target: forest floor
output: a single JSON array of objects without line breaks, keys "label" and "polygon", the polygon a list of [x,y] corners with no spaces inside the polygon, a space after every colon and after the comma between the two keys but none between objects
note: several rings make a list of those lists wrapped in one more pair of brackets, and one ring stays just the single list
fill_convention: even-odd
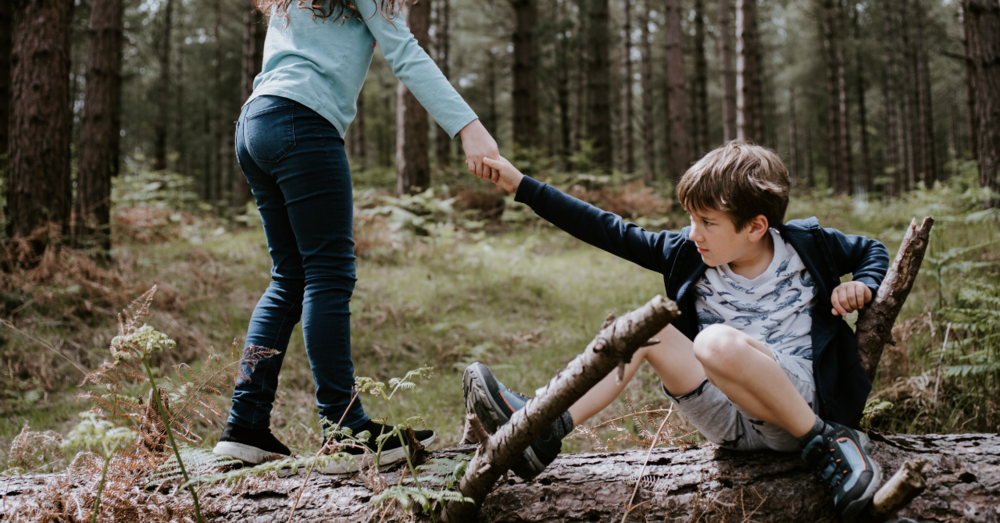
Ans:
[{"label": "forest floor", "polygon": [[[623,313],[664,292],[662,277],[592,248],[537,220],[508,199],[502,220],[491,210],[500,197],[480,188],[457,187],[448,192],[455,200],[441,198],[393,199],[372,191],[357,191],[358,284],[351,303],[353,352],[356,374],[386,381],[421,366],[434,366],[434,376],[393,400],[395,413],[421,416],[439,436],[436,446],[457,444],[463,432],[462,369],[474,360],[489,364],[505,384],[530,395],[588,344],[609,312]],[[0,470],[7,468],[7,448],[24,426],[66,434],[90,405],[76,399],[84,373],[99,366],[117,329],[116,312],[153,285],[159,286],[149,323],[178,341],[177,348],[153,361],[162,367],[184,361],[196,368],[211,349],[228,353],[235,338],[241,349],[252,308],[268,283],[270,264],[262,229],[251,211],[244,224],[170,202],[156,206],[118,204],[113,261],[95,264],[80,250],[49,254],[36,269],[5,275],[0,283],[0,343],[5,367],[0,373],[5,394],[0,400]],[[995,324],[986,323],[1000,307],[1000,230],[997,211],[982,211],[963,176],[947,186],[886,202],[796,193],[786,219],[816,216],[824,226],[881,239],[893,256],[912,217],[934,216],[936,221],[924,266],[897,324],[897,345],[887,349],[873,396],[889,402],[869,420],[875,427],[902,432],[991,432],[1000,430],[1000,406],[997,395],[1000,360]],[[322,441],[313,400],[313,383],[299,326],[295,328],[283,366],[271,427],[279,438],[299,453],[315,451]],[[658,193],[630,186],[617,191],[578,190],[608,207],[641,209],[636,219],[652,227],[680,229],[688,216]],[[592,423],[646,409],[669,406],[652,371],[646,365],[616,403]],[[564,451],[631,448],[639,427],[627,420],[567,440]],[[385,404],[364,396],[365,409],[374,418],[389,415]],[[982,324],[955,319],[955,309],[984,311]],[[221,429],[203,425],[199,430],[204,448],[213,446]],[[66,462],[57,458],[43,468],[60,471]],[[677,436],[686,433],[683,420],[677,420]],[[942,353],[946,330],[951,341]],[[218,397],[224,411],[229,397]]]}]

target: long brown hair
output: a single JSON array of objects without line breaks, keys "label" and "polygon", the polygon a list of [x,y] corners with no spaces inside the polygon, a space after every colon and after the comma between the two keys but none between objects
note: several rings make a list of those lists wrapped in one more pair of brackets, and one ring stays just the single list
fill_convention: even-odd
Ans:
[{"label": "long brown hair", "polygon": [[[313,19],[319,18],[324,21],[330,18],[337,22],[342,23],[357,16],[360,18],[360,13],[354,1],[364,1],[362,0],[297,0],[297,8],[302,9],[307,9],[311,11]],[[271,17],[271,9],[275,7],[274,16],[285,19],[287,25],[288,19],[288,10],[293,0],[254,0],[257,9],[267,17]],[[390,20],[396,16],[399,7],[403,0],[371,0],[385,20]]]}]

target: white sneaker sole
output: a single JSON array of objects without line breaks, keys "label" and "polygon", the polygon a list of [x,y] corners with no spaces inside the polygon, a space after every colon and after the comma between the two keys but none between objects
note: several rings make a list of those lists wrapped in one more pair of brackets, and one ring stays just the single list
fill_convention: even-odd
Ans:
[{"label": "white sneaker sole", "polygon": [[[374,465],[374,454],[368,454],[363,457],[351,455],[336,457],[318,471],[323,474],[342,474],[360,471],[365,464]],[[403,446],[395,449],[382,452],[379,461],[379,465],[388,465],[400,461],[405,460],[407,450]],[[435,441],[436,434],[419,442],[426,447]]]},{"label": "white sneaker sole", "polygon": [[249,445],[232,442],[220,442],[214,447],[213,452],[218,455],[229,456],[247,463],[255,465],[274,460],[286,458],[290,456],[266,451]]}]

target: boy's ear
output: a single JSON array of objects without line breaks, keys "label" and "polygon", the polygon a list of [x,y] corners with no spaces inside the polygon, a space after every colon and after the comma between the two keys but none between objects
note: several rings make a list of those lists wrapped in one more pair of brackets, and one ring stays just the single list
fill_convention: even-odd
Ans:
[{"label": "boy's ear", "polygon": [[747,232],[752,242],[758,241],[765,236],[769,230],[769,224],[767,219],[763,214],[755,216],[747,226]]}]

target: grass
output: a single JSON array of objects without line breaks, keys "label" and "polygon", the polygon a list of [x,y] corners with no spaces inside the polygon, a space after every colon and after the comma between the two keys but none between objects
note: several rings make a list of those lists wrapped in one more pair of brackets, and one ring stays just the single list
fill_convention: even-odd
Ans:
[{"label": "grass", "polygon": [[[479,360],[492,366],[507,386],[531,394],[588,344],[609,312],[624,313],[664,291],[662,277],[594,249],[543,223],[532,221],[516,226],[494,225],[429,237],[401,235],[358,259],[358,284],[351,304],[353,353],[356,375],[385,380],[426,364],[435,367],[435,377],[398,397],[396,411],[404,416],[420,414],[439,435],[439,445],[457,444],[462,430],[461,373],[466,364]],[[227,348],[234,339],[241,345],[254,304],[268,284],[270,264],[260,224],[241,227],[192,211],[160,228],[138,227],[118,236],[113,265],[82,270],[79,252],[48,262],[50,275],[20,273],[4,283],[1,315],[19,329],[0,327],[0,342],[7,369],[0,369],[7,394],[0,402],[0,470],[6,468],[6,450],[26,421],[34,431],[50,429],[65,434],[77,419],[76,385],[82,378],[66,359],[90,370],[104,359],[117,322],[112,314],[154,284],[160,285],[149,322],[178,341],[177,349],[152,361],[157,367],[185,360],[195,366],[207,347]],[[873,426],[891,430],[917,432],[992,431],[998,429],[997,378],[994,374],[944,379],[937,403],[911,401],[921,393],[908,380],[960,361],[962,354],[934,352],[943,342],[944,323],[937,311],[956,302],[964,278],[979,278],[1000,285],[1000,270],[995,266],[948,273],[941,283],[925,274],[920,275],[899,319],[906,346],[888,349],[876,385],[877,392],[902,387],[889,399],[898,405],[873,419]],[[788,219],[817,215],[822,225],[881,239],[893,255],[911,218],[931,215],[937,218],[928,254],[931,258],[953,248],[1000,240],[996,214],[977,221],[968,219],[979,207],[958,182],[949,187],[919,192],[889,203],[798,194],[788,211]],[[321,441],[313,385],[300,327],[295,329],[284,364],[271,424],[278,437],[299,453],[313,453]],[[626,391],[636,406],[665,404],[652,371],[644,367]],[[967,255],[973,260],[1000,260],[1000,246],[995,243]],[[576,438],[567,442],[566,452],[593,449],[594,441]],[[203,447],[210,448],[221,429],[202,426]],[[622,398],[595,423],[630,410]],[[376,401],[365,403],[374,419],[388,415]],[[687,217],[674,213],[669,222],[682,225]]]}]

